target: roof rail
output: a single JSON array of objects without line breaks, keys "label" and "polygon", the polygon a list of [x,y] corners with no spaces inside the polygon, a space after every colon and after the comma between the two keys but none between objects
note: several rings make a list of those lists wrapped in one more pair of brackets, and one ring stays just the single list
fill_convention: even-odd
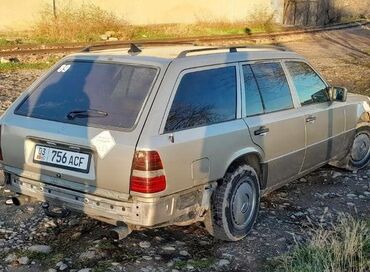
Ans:
[{"label": "roof rail", "polygon": [[137,45],[133,43],[127,44],[126,43],[122,45],[114,44],[102,44],[90,45],[80,50],[79,52],[90,52],[94,51],[103,50],[111,47],[113,48],[117,47],[118,48],[123,48],[121,47],[129,48],[128,53],[131,55],[136,55],[142,52],[142,51]]},{"label": "roof rail", "polygon": [[288,49],[284,47],[280,46],[268,45],[244,45],[246,46],[242,46],[222,47],[216,47],[202,48],[186,50],[178,54],[177,58],[182,58],[186,57],[189,53],[200,52],[210,51],[221,50],[229,50],[230,53],[234,53],[238,52],[238,49],[257,48],[256,49],[260,48],[263,49],[273,49],[281,51],[288,51]]},{"label": "roof rail", "polygon": [[90,52],[92,47],[94,46],[92,45],[88,45],[90,46],[87,46],[80,50],[79,52]]}]

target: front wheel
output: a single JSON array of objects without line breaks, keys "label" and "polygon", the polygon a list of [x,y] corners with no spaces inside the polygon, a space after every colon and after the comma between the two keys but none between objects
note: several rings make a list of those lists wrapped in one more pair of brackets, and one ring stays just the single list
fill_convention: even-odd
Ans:
[{"label": "front wheel", "polygon": [[350,163],[352,167],[356,169],[360,169],[364,167],[369,163],[370,157],[370,133],[368,128],[362,128],[357,131],[354,140],[353,144],[350,151]]},{"label": "front wheel", "polygon": [[242,165],[231,172],[226,174],[221,185],[217,187],[212,198],[211,208],[207,213],[205,221],[206,230],[217,239],[228,241],[236,241],[245,237],[251,230],[256,220],[259,208],[260,198],[260,189],[258,177],[256,171],[251,167],[247,165]]}]

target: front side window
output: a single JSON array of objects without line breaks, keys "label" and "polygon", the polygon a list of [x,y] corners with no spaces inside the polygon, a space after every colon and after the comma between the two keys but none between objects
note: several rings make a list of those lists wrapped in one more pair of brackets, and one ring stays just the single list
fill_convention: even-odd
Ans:
[{"label": "front side window", "polygon": [[177,131],[189,128],[203,126],[232,120],[236,118],[237,89],[236,68],[234,66],[191,72],[185,74],[182,78],[179,85],[171,107],[165,127],[165,132]]},{"label": "front side window", "polygon": [[247,116],[263,113],[268,113],[293,108],[293,103],[289,86],[283,69],[280,63],[271,62],[273,63],[259,63],[243,66],[243,70],[244,78],[246,106]]},{"label": "front side window", "polygon": [[93,62],[76,61],[63,63],[58,69],[54,71],[38,86],[32,92],[20,105],[16,110],[15,114],[23,115],[37,118],[86,126],[89,124],[100,126],[117,127],[127,129],[132,128],[154,81],[157,73],[157,69],[148,67],[129,65],[117,63],[105,63]]},{"label": "front side window", "polygon": [[304,62],[300,62],[288,61],[286,64],[298,94],[301,105],[307,105],[317,103],[329,102],[329,98],[326,91],[326,85],[312,68]]}]

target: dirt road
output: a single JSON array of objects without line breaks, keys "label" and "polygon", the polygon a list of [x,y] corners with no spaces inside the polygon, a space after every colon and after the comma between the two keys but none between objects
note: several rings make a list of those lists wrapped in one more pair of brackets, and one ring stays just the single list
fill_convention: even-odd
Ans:
[{"label": "dirt road", "polygon": [[[256,225],[252,233],[243,241],[236,243],[226,243],[214,240],[209,236],[200,223],[187,227],[170,227],[133,233],[123,241],[113,242],[106,238],[110,226],[75,214],[64,220],[46,218],[38,203],[30,204],[19,207],[5,205],[6,198],[10,194],[1,190],[0,195],[0,271],[77,271],[83,268],[88,268],[100,271],[171,271],[183,270],[190,271],[264,271],[268,269],[271,258],[280,255],[295,246],[297,242],[304,242],[307,237],[307,229],[314,227],[328,227],[335,221],[339,214],[345,212],[361,218],[370,218],[370,168],[356,173],[346,172],[327,166],[278,190],[263,198],[261,211]],[[352,92],[370,95],[370,30],[362,28],[317,35],[303,41],[291,42],[283,45],[302,54],[315,65],[322,74],[334,85],[346,86]],[[0,110],[5,110],[9,105],[40,73],[39,71],[20,71],[11,73],[0,73]],[[35,251],[26,250],[32,245],[37,246]]]}]

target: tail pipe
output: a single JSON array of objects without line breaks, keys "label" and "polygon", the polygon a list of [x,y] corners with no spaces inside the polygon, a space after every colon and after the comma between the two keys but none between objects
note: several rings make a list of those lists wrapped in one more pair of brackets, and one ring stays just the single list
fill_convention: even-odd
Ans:
[{"label": "tail pipe", "polygon": [[121,226],[118,226],[114,228],[110,231],[110,237],[115,240],[121,240],[127,237],[132,231],[132,230],[129,226],[125,225]]}]

